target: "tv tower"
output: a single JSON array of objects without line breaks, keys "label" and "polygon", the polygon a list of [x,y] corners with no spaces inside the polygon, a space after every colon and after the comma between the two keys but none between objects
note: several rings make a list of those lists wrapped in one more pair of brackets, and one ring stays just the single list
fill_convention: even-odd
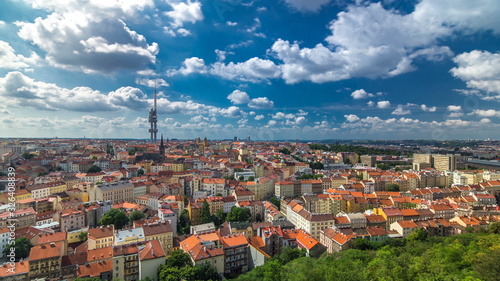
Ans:
[{"label": "tv tower", "polygon": [[154,108],[151,109],[149,113],[149,117],[150,127],[149,131],[151,135],[151,141],[152,143],[156,143],[157,139],[157,131],[158,133],[157,124],[157,98],[156,85],[156,81],[155,83],[154,102]]}]

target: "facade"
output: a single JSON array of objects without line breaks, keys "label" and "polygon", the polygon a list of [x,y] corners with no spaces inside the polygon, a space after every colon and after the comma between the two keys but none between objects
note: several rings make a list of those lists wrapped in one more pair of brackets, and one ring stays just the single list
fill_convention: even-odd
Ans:
[{"label": "facade", "polygon": [[30,280],[41,278],[46,278],[53,279],[58,278],[61,274],[61,265],[62,257],[65,251],[63,242],[52,242],[47,244],[38,245],[31,248],[29,258],[29,276]]},{"label": "facade", "polygon": [[112,203],[116,203],[125,201],[132,202],[134,201],[134,184],[127,182],[115,182],[103,184],[96,186],[95,195],[95,200],[102,201],[111,201]]}]

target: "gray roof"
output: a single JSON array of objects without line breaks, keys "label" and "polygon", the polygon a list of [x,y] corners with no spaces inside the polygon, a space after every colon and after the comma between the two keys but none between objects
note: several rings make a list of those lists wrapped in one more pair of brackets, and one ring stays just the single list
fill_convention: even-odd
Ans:
[{"label": "gray roof", "polygon": [[134,187],[132,183],[128,182],[111,182],[113,183],[108,183],[99,185],[96,187],[100,189],[103,191],[109,191],[118,189],[129,188],[133,188]]}]

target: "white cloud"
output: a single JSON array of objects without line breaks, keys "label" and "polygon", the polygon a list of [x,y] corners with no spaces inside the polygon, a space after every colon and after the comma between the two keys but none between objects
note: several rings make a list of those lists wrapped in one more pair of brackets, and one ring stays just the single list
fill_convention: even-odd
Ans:
[{"label": "white cloud", "polygon": [[184,75],[188,75],[194,73],[207,73],[208,70],[203,59],[196,57],[190,57],[192,58],[188,58],[183,61],[183,66],[178,70],[171,71],[167,73],[170,76],[172,76],[179,73]]},{"label": "white cloud", "polygon": [[5,22],[0,20],[0,28],[1,28],[7,24]]},{"label": "white cloud", "polygon": [[351,93],[351,97],[354,99],[365,99],[371,97],[375,97],[375,95],[367,92],[363,89],[359,89]]},{"label": "white cloud", "polygon": [[244,116],[245,114],[241,109],[235,106],[230,106],[229,108],[220,110],[220,114],[225,117],[234,118],[238,118]]},{"label": "white cloud", "polygon": [[411,114],[411,111],[409,109],[405,109],[402,105],[398,105],[397,108],[390,114],[397,115],[406,115]]},{"label": "white cloud", "polygon": [[291,119],[295,118],[295,114],[290,113],[286,114],[282,112],[278,112],[275,114],[271,116],[273,117],[271,118],[280,120],[287,119]]},{"label": "white cloud", "polygon": [[100,111],[108,111],[120,109],[118,107],[110,103],[107,96],[97,91],[87,87],[78,87],[71,89],[62,88],[54,84],[47,83],[36,81],[19,72],[15,71],[7,74],[4,78],[0,78],[0,96],[3,96],[5,101],[17,107],[22,105],[24,107],[29,107],[41,110],[48,110],[52,111],[59,110],[65,110],[85,112]]},{"label": "white cloud", "polygon": [[447,105],[447,110],[450,111],[455,111],[453,112],[460,111],[461,111],[462,107],[460,106],[453,105],[449,105],[448,107]]},{"label": "white cloud", "polygon": [[255,57],[243,62],[235,63],[231,62],[227,64],[220,62],[213,63],[210,67],[210,73],[217,76],[230,80],[238,80],[252,82],[258,82],[267,81],[272,78],[278,78],[280,74],[279,67],[269,60],[260,59],[260,58]]},{"label": "white cloud", "polygon": [[191,34],[190,31],[182,27],[187,23],[193,24],[204,19],[204,16],[202,12],[202,6],[201,2],[188,0],[187,2],[180,2],[176,3],[168,1],[167,2],[173,10],[171,11],[164,12],[164,15],[168,16],[172,21],[169,26],[165,26],[164,29],[165,33],[174,36],[180,35],[181,36],[187,36]]},{"label": "white cloud", "polygon": [[330,2],[332,0],[284,0],[285,2],[293,8],[301,12],[315,12],[319,11],[322,6],[324,6]]},{"label": "white cloud", "polygon": [[487,93],[500,94],[500,53],[492,53],[485,51],[474,50],[468,53],[463,53],[455,57],[453,60],[458,66],[451,69],[451,73],[456,77],[466,82],[467,87],[487,92]]},{"label": "white cloud", "polygon": [[247,32],[257,37],[266,38],[266,36],[264,33],[256,31],[261,28],[261,22],[259,18],[254,18],[254,24],[250,27],[245,30]]},{"label": "white cloud", "polygon": [[163,87],[167,87],[170,85],[163,79],[154,79],[140,78],[136,78],[135,82],[136,84],[146,86],[152,88],[156,87],[158,88]]},{"label": "white cloud", "polygon": [[491,109],[487,110],[481,110],[477,109],[473,111],[472,114],[482,117],[500,117],[500,111]]},{"label": "white cloud", "polygon": [[372,101],[368,101],[370,102],[367,102],[367,105],[370,107],[372,107],[376,104]]},{"label": "white cloud", "polygon": [[232,102],[231,103],[236,105],[241,104],[246,104],[250,102],[250,100],[249,95],[245,92],[239,90],[235,90],[226,98],[228,99]]},{"label": "white cloud", "polygon": [[270,109],[274,107],[274,102],[270,100],[266,97],[258,97],[260,98],[255,98],[251,100],[248,104],[248,105],[250,108],[259,109]]},{"label": "white cloud", "polygon": [[429,112],[434,112],[438,109],[435,106],[431,107],[426,106],[428,105],[423,104],[419,107],[424,111]]},{"label": "white cloud", "polygon": [[464,114],[461,112],[450,112],[452,113],[448,114],[448,117],[451,118],[458,118],[463,116]]},{"label": "white cloud", "polygon": [[356,115],[352,114],[348,114],[350,115],[344,115],[344,119],[345,117],[347,121],[350,122],[355,122],[361,119]]},{"label": "white cloud", "polygon": [[31,57],[26,57],[22,55],[14,53],[16,52],[9,43],[4,41],[0,41],[0,68],[7,69],[21,69],[29,67],[31,65],[35,65],[40,58],[36,53],[32,52]]},{"label": "white cloud", "polygon": [[377,107],[383,109],[389,108],[391,105],[389,101],[378,101],[377,103]]},{"label": "white cloud", "polygon": [[226,25],[231,26],[235,26],[239,23],[236,22],[226,21]]},{"label": "white cloud", "polygon": [[263,115],[257,115],[253,118],[258,121],[259,120],[261,120],[265,118],[265,116]]},{"label": "white cloud", "polygon": [[145,37],[130,29],[124,21],[135,17],[137,11],[153,6],[152,1],[63,1],[53,0],[51,1],[31,1],[33,8],[48,10],[49,14],[45,18],[39,17],[33,22],[15,22],[20,28],[18,34],[22,39],[30,41],[46,53],[45,57],[48,63],[54,66],[66,69],[81,71],[89,73],[93,72],[112,73],[119,69],[136,70],[144,69],[147,65],[156,63],[156,55],[159,51],[158,44],[154,42],[150,45],[146,41]]}]

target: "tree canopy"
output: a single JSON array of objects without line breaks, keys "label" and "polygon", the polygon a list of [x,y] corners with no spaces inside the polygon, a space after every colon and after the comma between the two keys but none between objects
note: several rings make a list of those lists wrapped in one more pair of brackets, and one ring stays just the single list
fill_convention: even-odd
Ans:
[{"label": "tree canopy", "polygon": [[202,204],[202,207],[200,213],[200,217],[201,223],[207,223],[212,222],[210,211],[210,208],[208,203],[205,198]]},{"label": "tree canopy", "polygon": [[252,220],[250,209],[246,208],[233,206],[230,211],[227,215],[226,217],[226,221],[233,222],[233,221],[242,222],[251,222]]},{"label": "tree canopy", "polygon": [[251,271],[238,277],[237,281],[256,280],[364,280],[397,280],[412,281],[435,280],[466,280],[470,281],[489,280],[497,280],[500,275],[500,268],[497,263],[500,258],[500,235],[491,233],[470,233],[448,237],[429,237],[424,229],[405,239],[390,239],[383,243],[375,243],[362,239],[355,240],[355,244],[357,248],[332,254],[325,254],[318,258],[292,256],[289,260],[278,258],[273,258],[260,267],[256,267]]},{"label": "tree canopy", "polygon": [[110,210],[104,214],[99,222],[100,225],[109,225],[113,224],[114,225],[116,229],[121,229],[126,225],[128,224],[130,220],[126,213],[118,209],[112,209]]},{"label": "tree canopy", "polygon": [[101,172],[102,170],[99,166],[95,165],[92,165],[87,171],[87,173],[94,173]]},{"label": "tree canopy", "polygon": [[146,216],[143,212],[136,210],[132,212],[131,212],[129,216],[129,220],[132,221],[144,219]]},{"label": "tree canopy", "polygon": [[5,256],[11,253],[11,248],[14,248],[15,255],[15,259],[18,260],[27,258],[29,256],[30,250],[33,246],[28,238],[24,237],[22,237],[14,240],[14,242],[6,246],[4,250],[3,251],[3,255]]},{"label": "tree canopy", "polygon": [[216,268],[208,264],[199,265],[193,266],[191,260],[190,256],[181,250],[176,250],[172,252],[170,257],[166,260],[165,264],[161,265],[158,270],[159,281],[180,281],[217,280],[221,280]]}]

